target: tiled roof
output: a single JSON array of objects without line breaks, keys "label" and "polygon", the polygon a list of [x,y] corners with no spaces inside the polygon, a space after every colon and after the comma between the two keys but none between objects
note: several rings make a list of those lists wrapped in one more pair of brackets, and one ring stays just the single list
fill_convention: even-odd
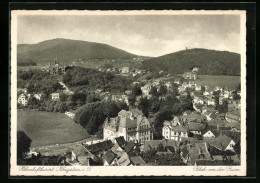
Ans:
[{"label": "tiled roof", "polygon": [[130,151],[134,148],[135,145],[133,141],[129,141],[131,142],[128,142],[124,149],[127,154],[131,152]]},{"label": "tiled roof", "polygon": [[[207,149],[207,147],[206,142],[202,142],[204,143],[195,143],[191,146],[189,147],[190,153],[191,164],[194,165],[196,160],[201,159],[211,159],[210,154]],[[200,156],[203,154],[205,156]]]},{"label": "tiled roof", "polygon": [[176,126],[171,129],[176,132],[185,132],[185,133],[189,131],[188,127],[180,125]]},{"label": "tiled roof", "polygon": [[114,153],[110,150],[108,150],[104,155],[104,159],[106,160],[108,164],[112,164],[111,163],[115,158],[115,157]]},{"label": "tiled roof", "polygon": [[211,146],[212,145],[221,150],[226,148],[232,139],[229,137],[225,135],[221,135],[217,137],[216,137],[214,141],[211,142]]},{"label": "tiled roof", "polygon": [[100,142],[95,144],[87,145],[85,146],[90,152],[95,153],[109,149],[113,147],[113,144],[111,140],[107,140],[107,141]]},{"label": "tiled roof", "polygon": [[117,162],[119,166],[127,166],[131,163],[129,158],[127,154],[127,153],[124,152],[124,154],[123,152],[121,157]]},{"label": "tiled roof", "polygon": [[130,157],[130,161],[135,165],[143,165],[147,163],[139,156],[133,156],[135,157]]},{"label": "tiled roof", "polygon": [[88,154],[88,150],[82,145],[80,145],[76,147],[73,151],[73,153],[77,156],[83,156]]},{"label": "tiled roof", "polygon": [[189,151],[186,145],[185,147],[181,149],[183,159],[184,158],[186,158],[189,153]]},{"label": "tiled roof", "polygon": [[126,145],[126,142],[123,136],[122,136],[115,138],[115,139],[118,145],[122,148]]},{"label": "tiled roof", "polygon": [[205,127],[205,125],[200,123],[189,122],[188,125],[189,130],[194,131],[202,131]]}]

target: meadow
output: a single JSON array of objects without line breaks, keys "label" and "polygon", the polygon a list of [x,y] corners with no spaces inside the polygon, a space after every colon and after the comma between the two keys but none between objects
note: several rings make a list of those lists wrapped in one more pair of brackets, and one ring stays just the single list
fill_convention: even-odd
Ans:
[{"label": "meadow", "polygon": [[227,87],[231,89],[236,89],[240,82],[240,76],[226,76],[222,75],[218,76],[214,75],[198,75],[198,79],[195,82],[195,83],[203,86],[207,86],[212,89],[216,87],[217,86],[224,88]]},{"label": "meadow", "polygon": [[25,132],[32,140],[31,147],[36,147],[57,144],[61,144],[70,143],[86,139],[91,136],[78,124],[77,124],[63,113],[59,113],[45,112],[29,110],[24,110],[16,112],[18,116],[17,123],[17,130],[21,130]]}]

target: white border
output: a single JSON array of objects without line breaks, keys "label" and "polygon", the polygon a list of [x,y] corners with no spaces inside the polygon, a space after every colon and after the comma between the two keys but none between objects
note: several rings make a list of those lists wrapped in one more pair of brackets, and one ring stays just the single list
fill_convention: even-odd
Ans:
[{"label": "white border", "polygon": [[[83,176],[192,176],[190,175],[199,176],[246,176],[246,11],[238,10],[224,10],[226,11],[218,10],[214,11],[202,10],[199,11],[195,10],[182,10],[178,11],[168,10],[162,10],[120,11],[89,11],[67,10],[15,10],[11,12],[11,119],[11,135],[10,176],[40,176],[38,175],[46,176],[64,176],[62,175],[70,176],[74,175]],[[241,35],[241,94],[241,166],[208,166],[206,167],[202,166],[198,167],[186,166],[148,166],[120,167],[112,166],[84,167],[80,166],[76,167],[62,167],[40,166],[17,166],[16,161],[17,156],[16,152],[17,124],[17,17],[23,15],[59,15],[219,15],[240,15]]]}]

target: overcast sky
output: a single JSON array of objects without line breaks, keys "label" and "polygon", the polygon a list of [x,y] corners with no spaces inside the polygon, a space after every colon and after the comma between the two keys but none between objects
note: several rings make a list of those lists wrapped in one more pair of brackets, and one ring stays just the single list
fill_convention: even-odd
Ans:
[{"label": "overcast sky", "polygon": [[240,53],[240,19],[239,15],[127,15],[123,16],[109,15],[104,16],[92,15],[83,16],[73,15],[66,16],[62,15],[51,16],[41,15],[35,16],[27,15],[23,15],[18,17],[18,44],[25,43],[37,43],[46,40],[57,38],[63,38],[103,43],[113,46],[138,55],[149,56],[159,56],[188,48],[205,48],[209,49],[230,51]]}]

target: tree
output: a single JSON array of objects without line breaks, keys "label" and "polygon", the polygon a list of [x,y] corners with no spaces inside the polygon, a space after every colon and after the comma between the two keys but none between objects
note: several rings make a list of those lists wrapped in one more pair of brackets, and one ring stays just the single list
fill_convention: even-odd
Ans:
[{"label": "tree", "polygon": [[234,91],[232,92],[233,100],[240,100],[241,98],[237,93],[237,91]]},{"label": "tree", "polygon": [[159,111],[161,101],[158,99],[159,98],[154,96],[150,98],[150,103],[149,101],[150,105],[150,111],[154,113],[158,112],[158,109]]},{"label": "tree", "polygon": [[18,131],[17,134],[17,158],[24,159],[26,155],[30,150],[30,146],[32,141],[25,133],[26,132],[20,131]]},{"label": "tree", "polygon": [[138,85],[134,85],[132,89],[132,93],[134,96],[138,96],[142,95],[142,91],[140,86]]},{"label": "tree", "polygon": [[135,105],[136,100],[136,96],[135,95],[131,93],[129,96],[128,101],[130,106],[134,107]]},{"label": "tree", "polygon": [[158,148],[157,146],[157,151],[160,152],[164,152],[165,150],[165,149],[162,143],[159,143]]},{"label": "tree", "polygon": [[146,98],[148,97],[141,97],[138,104],[138,109],[142,111],[145,116],[148,117],[149,115],[149,110],[150,104],[148,99]]},{"label": "tree", "polygon": [[158,94],[161,96],[166,95],[167,91],[167,87],[165,85],[161,84],[159,88]]},{"label": "tree", "polygon": [[150,92],[151,95],[155,97],[159,97],[158,96],[157,88],[154,86],[152,86]]}]

